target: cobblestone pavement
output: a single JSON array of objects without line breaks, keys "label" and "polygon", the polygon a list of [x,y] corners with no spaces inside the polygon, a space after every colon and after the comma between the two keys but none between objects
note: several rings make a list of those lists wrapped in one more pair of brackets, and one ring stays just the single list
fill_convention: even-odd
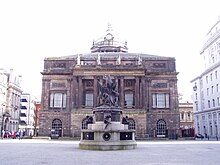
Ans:
[{"label": "cobblestone pavement", "polygon": [[220,141],[137,141],[137,149],[133,150],[107,151],[99,151],[81,150],[78,146],[80,141],[71,141],[49,140],[31,140],[25,139],[21,140],[15,139],[10,139],[6,140],[0,140],[0,165],[126,165],[195,165],[219,165],[220,163],[219,155],[220,151]]}]

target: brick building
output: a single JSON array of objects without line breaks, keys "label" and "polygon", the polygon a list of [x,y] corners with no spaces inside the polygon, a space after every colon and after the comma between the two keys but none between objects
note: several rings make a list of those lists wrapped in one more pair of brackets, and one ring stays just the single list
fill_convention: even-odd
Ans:
[{"label": "brick building", "polygon": [[85,54],[79,54],[68,56],[49,58],[45,58],[44,63],[44,69],[42,72],[43,77],[42,82],[42,109],[39,116],[39,136],[50,136],[51,130],[55,130],[62,136],[79,137],[81,129],[84,129],[84,122],[87,115],[92,115],[93,108],[99,105],[99,95],[98,82],[103,80],[103,75],[110,75],[113,80],[117,82],[119,95],[119,105],[123,111],[123,115],[127,116],[136,130],[136,137],[140,138],[147,137],[170,137],[179,134],[179,125],[180,127],[178,104],[177,79],[177,75],[175,63],[175,58],[138,53],[128,53],[127,42],[122,42],[114,36],[111,28],[108,28],[105,35],[99,39],[94,41],[91,49],[91,53]]}]

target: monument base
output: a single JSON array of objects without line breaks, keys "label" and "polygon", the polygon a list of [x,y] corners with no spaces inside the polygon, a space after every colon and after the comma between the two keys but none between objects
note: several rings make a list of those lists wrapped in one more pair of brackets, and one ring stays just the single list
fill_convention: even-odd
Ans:
[{"label": "monument base", "polygon": [[137,145],[135,141],[129,142],[131,141],[127,142],[97,142],[91,141],[93,142],[89,141],[82,141],[79,143],[79,147],[80,149],[91,150],[100,150],[104,151],[115,150],[129,150],[137,148]]}]

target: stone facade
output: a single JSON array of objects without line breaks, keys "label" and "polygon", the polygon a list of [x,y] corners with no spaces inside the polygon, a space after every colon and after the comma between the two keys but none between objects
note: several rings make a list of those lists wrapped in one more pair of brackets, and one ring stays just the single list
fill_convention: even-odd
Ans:
[{"label": "stone facade", "polygon": [[145,137],[169,137],[179,133],[179,118],[178,103],[177,80],[177,74],[175,64],[175,58],[136,53],[127,53],[127,42],[119,42],[115,37],[111,37],[112,33],[107,30],[107,34],[103,37],[103,40],[94,42],[90,53],[86,54],[78,54],[69,56],[50,58],[45,58],[44,63],[44,69],[42,72],[43,77],[42,82],[42,110],[39,116],[39,135],[50,135],[51,130],[57,130],[60,136],[80,137],[83,121],[87,115],[92,115],[92,110],[100,104],[98,82],[102,82],[105,75],[110,75],[113,80],[117,82],[119,95],[119,105],[123,111],[123,115],[127,116],[134,121],[134,126],[136,130],[136,137],[142,138]]}]

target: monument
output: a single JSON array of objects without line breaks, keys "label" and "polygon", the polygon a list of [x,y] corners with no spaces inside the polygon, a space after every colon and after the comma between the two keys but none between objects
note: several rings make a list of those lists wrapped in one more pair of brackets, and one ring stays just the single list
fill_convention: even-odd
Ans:
[{"label": "monument", "polygon": [[137,146],[135,139],[135,130],[129,128],[129,121],[128,116],[123,117],[121,109],[118,104],[119,96],[118,89],[118,85],[116,80],[111,78],[110,75],[105,75],[101,80],[100,78],[98,82],[99,96],[99,106],[93,109],[93,116],[87,116],[86,119],[87,129],[83,129],[81,132],[81,139],[79,145],[80,149],[95,150],[120,150],[135,149]]}]

